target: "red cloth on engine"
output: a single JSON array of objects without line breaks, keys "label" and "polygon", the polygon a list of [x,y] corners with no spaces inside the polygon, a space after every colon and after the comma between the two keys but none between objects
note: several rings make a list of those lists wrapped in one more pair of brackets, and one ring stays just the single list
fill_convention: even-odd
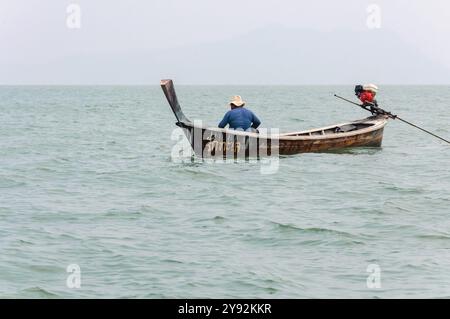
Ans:
[{"label": "red cloth on engine", "polygon": [[359,95],[359,100],[360,98],[361,102],[366,103],[366,102],[373,103],[375,99],[375,94],[372,92],[368,91],[364,91]]}]

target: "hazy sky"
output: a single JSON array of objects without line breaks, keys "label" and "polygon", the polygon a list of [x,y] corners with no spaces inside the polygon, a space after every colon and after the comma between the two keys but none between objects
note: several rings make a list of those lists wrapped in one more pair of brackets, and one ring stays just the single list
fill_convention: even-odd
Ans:
[{"label": "hazy sky", "polygon": [[[111,83],[108,74],[103,79],[100,75],[109,63],[90,64],[85,77],[79,75],[76,80],[71,80],[71,63],[80,58],[86,59],[101,55],[107,58],[120,54],[122,67],[126,68],[128,54],[131,63],[136,54],[161,49],[176,48],[228,41],[262,28],[278,27],[313,30],[332,33],[344,30],[367,32],[367,36],[380,31],[393,33],[422,53],[434,63],[450,70],[450,0],[400,0],[378,1],[344,0],[340,1],[326,0],[305,1],[291,0],[229,0],[223,1],[201,0],[146,0],[109,1],[105,0],[0,0],[0,84],[26,83],[35,84],[44,83]],[[381,9],[381,30],[368,30],[366,23],[368,4],[378,4]],[[81,9],[81,29],[71,29],[67,27],[67,6],[72,3],[79,4]],[[88,72],[96,72],[94,82]],[[124,84],[131,81],[125,76]],[[122,83],[118,78],[113,83]],[[355,38],[355,49],[359,43]],[[373,43],[382,47],[384,43]]]}]

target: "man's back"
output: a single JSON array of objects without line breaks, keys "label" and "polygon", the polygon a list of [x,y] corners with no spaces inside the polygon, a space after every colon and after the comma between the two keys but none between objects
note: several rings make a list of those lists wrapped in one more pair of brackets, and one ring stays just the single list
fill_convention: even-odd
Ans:
[{"label": "man's back", "polygon": [[231,129],[241,129],[246,130],[251,127],[257,128],[261,123],[259,119],[255,116],[253,112],[243,107],[238,107],[240,108],[235,108],[227,112],[222,120],[219,124],[219,128],[224,128],[228,123]]}]

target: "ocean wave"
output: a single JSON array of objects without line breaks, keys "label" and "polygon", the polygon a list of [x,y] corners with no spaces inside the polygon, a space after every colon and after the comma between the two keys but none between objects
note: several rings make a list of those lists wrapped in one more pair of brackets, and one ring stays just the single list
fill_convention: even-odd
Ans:
[{"label": "ocean wave", "polygon": [[36,298],[43,299],[53,298],[57,298],[61,297],[57,294],[51,292],[43,288],[38,286],[33,286],[35,287],[31,287],[24,289],[20,290],[17,294],[17,297],[15,296],[12,298],[32,298],[30,299]]},{"label": "ocean wave", "polygon": [[324,233],[348,237],[357,237],[356,235],[348,232],[335,230],[333,229],[317,227],[302,228],[291,224],[287,224],[275,222],[271,221],[271,222],[275,227],[275,228],[280,230],[283,231],[297,231],[307,233],[315,234]]},{"label": "ocean wave", "polygon": [[421,239],[438,240],[450,240],[450,235],[440,234],[425,234],[421,235],[417,235],[416,237]]},{"label": "ocean wave", "polygon": [[179,264],[184,264],[184,262],[174,259],[164,259],[160,261],[164,263]]},{"label": "ocean wave", "polygon": [[11,179],[7,178],[3,178],[1,179],[0,180],[0,188],[8,188],[24,186],[27,184],[24,182],[18,181]]}]

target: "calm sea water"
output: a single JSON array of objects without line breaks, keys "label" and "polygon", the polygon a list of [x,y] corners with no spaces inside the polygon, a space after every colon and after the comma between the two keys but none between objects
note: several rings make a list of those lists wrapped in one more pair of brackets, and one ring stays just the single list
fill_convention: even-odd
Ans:
[{"label": "calm sea water", "polygon": [[[226,164],[196,161],[177,162],[170,158],[175,141],[171,139],[175,120],[159,87],[0,87],[0,297],[21,298],[105,298],[212,297],[223,298],[398,297],[450,297],[450,146],[398,121],[392,121],[386,126],[383,147],[379,149],[356,149],[334,154],[305,154],[280,159],[278,172],[269,176],[261,174],[261,163]],[[179,86],[177,92],[185,112],[190,118],[216,124],[227,109],[226,102],[231,95],[240,94],[263,121],[265,127],[280,128],[283,132],[317,127],[365,117],[364,111],[332,97],[335,92],[351,98],[353,87],[199,87]],[[404,87],[384,86],[379,97],[381,105],[410,120],[450,139],[450,87]],[[67,286],[67,266],[77,264],[81,270],[81,287],[72,289]],[[368,268],[372,264],[379,265],[381,288],[367,288]]]}]

